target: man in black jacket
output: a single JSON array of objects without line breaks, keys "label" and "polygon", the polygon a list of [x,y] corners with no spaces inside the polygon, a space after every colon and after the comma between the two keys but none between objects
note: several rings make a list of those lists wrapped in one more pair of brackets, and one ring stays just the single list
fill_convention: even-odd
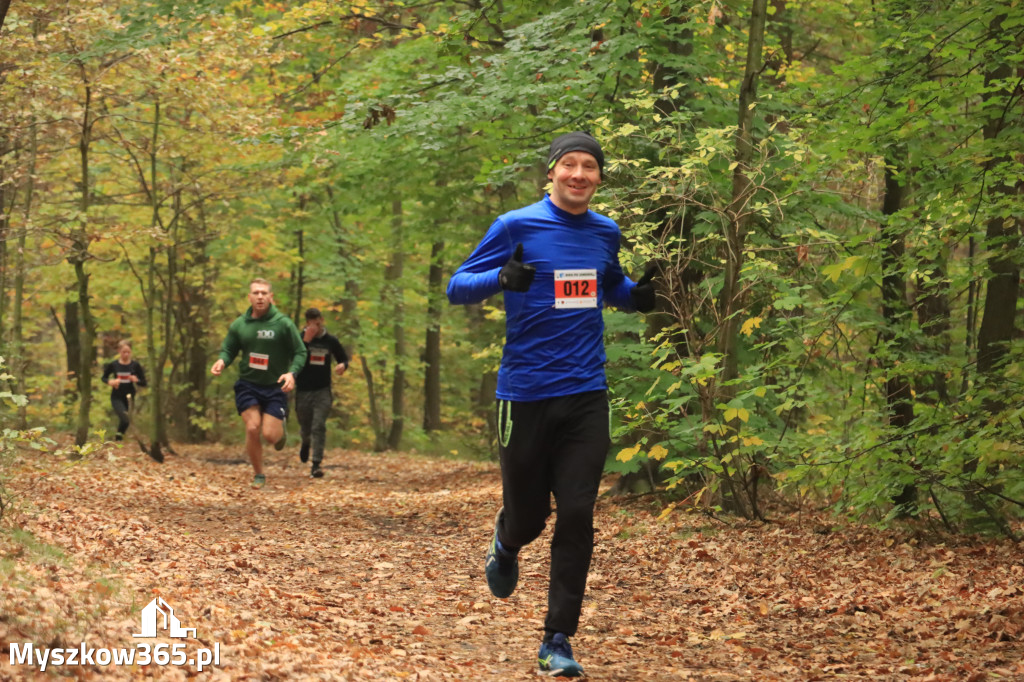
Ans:
[{"label": "man in black jacket", "polygon": [[311,477],[318,478],[323,476],[322,464],[326,435],[326,421],[332,405],[331,374],[331,363],[332,357],[337,363],[334,371],[339,377],[347,370],[349,361],[348,354],[337,338],[326,332],[323,316],[317,308],[310,308],[305,312],[306,324],[302,332],[302,337],[307,349],[307,362],[296,378],[296,414],[301,433],[300,460],[304,463],[308,461],[312,450]]}]

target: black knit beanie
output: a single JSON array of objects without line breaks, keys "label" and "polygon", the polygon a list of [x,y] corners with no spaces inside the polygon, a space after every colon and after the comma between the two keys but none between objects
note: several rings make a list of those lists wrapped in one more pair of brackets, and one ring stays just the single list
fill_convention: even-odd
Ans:
[{"label": "black knit beanie", "polygon": [[597,160],[602,177],[603,177],[604,155],[600,145],[596,139],[588,133],[580,131],[576,131],[559,136],[551,143],[548,161],[548,170],[553,169],[558,160],[567,153],[577,151],[589,153]]}]

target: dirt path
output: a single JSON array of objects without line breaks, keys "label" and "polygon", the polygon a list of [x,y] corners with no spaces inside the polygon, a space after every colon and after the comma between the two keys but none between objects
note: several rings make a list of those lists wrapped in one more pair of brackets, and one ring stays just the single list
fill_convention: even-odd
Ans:
[{"label": "dirt path", "polygon": [[[495,465],[340,451],[329,451],[325,479],[312,480],[293,452],[269,454],[268,486],[259,492],[246,486],[252,471],[236,453],[206,446],[182,447],[161,466],[123,449],[100,453],[72,467],[43,459],[21,468],[13,485],[38,510],[21,520],[40,540],[64,548],[64,559],[0,546],[13,572],[0,593],[0,679],[51,678],[9,662],[11,643],[34,642],[35,647],[135,647],[142,607],[161,596],[185,626],[198,629],[187,650],[219,646],[220,662],[197,679],[310,680],[532,680],[546,600],[547,535],[523,551],[521,586],[508,601],[491,598],[482,576],[482,554],[500,494]],[[598,545],[580,632],[572,641],[578,657],[593,680],[1024,680],[1024,617],[1021,551],[1007,542],[928,544],[862,528],[816,534],[815,524],[786,521],[773,526],[726,525],[701,516],[675,514],[660,522],[649,500],[622,504],[602,497],[598,511]],[[94,666],[49,668],[75,677],[186,679],[195,666]]]}]

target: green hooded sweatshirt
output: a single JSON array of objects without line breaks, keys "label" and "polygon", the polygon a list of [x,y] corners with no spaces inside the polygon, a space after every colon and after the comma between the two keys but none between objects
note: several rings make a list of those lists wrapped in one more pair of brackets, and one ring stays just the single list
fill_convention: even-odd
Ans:
[{"label": "green hooded sweatshirt", "polygon": [[288,317],[280,312],[272,303],[266,314],[257,320],[252,317],[252,307],[231,323],[218,356],[228,367],[238,353],[243,353],[240,365],[239,378],[259,385],[268,386],[276,384],[281,375],[287,373],[297,374],[305,365],[307,354],[306,348],[296,327]]}]

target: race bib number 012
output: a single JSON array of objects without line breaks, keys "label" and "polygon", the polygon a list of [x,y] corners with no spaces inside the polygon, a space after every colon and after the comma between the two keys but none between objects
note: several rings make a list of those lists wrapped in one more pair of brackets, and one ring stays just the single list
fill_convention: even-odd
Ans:
[{"label": "race bib number 012", "polygon": [[575,270],[554,270],[554,296],[556,308],[597,308],[597,269],[577,269]]}]

